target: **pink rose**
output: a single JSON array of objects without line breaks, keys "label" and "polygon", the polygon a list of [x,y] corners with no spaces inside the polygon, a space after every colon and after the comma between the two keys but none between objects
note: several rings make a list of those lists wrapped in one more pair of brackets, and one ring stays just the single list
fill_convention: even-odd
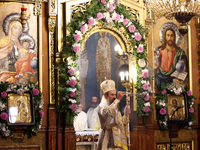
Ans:
[{"label": "pink rose", "polygon": [[142,86],[143,90],[148,90],[149,87],[148,84],[145,84]]},{"label": "pink rose", "polygon": [[144,109],[144,110],[147,114],[150,110],[150,109],[147,105]]},{"label": "pink rose", "polygon": [[191,96],[191,94],[192,94],[190,90],[187,91],[187,96]]},{"label": "pink rose", "polygon": [[74,69],[70,69],[69,72],[69,73],[72,77],[75,73]]},{"label": "pink rose", "polygon": [[140,41],[142,39],[142,35],[141,37],[140,33],[137,33],[135,36],[135,40],[138,41]]},{"label": "pink rose", "polygon": [[117,0],[116,4],[117,2],[118,6],[120,4],[119,0]]},{"label": "pink rose", "polygon": [[116,16],[115,20],[118,21],[119,21],[121,16],[118,14],[116,14]]},{"label": "pink rose", "polygon": [[143,53],[143,46],[141,45],[139,45],[137,49],[138,54],[139,53]]},{"label": "pink rose", "polygon": [[104,4],[106,4],[106,0],[102,0],[100,1]]},{"label": "pink rose", "polygon": [[44,112],[42,110],[40,111],[39,112],[42,119],[44,116]]},{"label": "pink rose", "polygon": [[82,33],[85,33],[87,28],[86,29],[86,25],[83,25],[80,29]]},{"label": "pink rose", "polygon": [[78,45],[74,46],[74,52],[78,53],[79,51],[80,53],[80,47],[81,46]]},{"label": "pink rose", "polygon": [[3,112],[0,114],[0,118],[3,120],[6,120],[8,117],[7,113]]},{"label": "pink rose", "polygon": [[95,20],[93,19],[89,19],[88,22],[89,25],[92,26],[95,24]]},{"label": "pink rose", "polygon": [[146,71],[145,70],[142,74],[143,79],[144,78],[147,78],[148,76],[148,72]]},{"label": "pink rose", "polygon": [[39,90],[37,89],[33,89],[33,95],[36,96],[39,94]]},{"label": "pink rose", "polygon": [[71,107],[71,108],[74,112],[77,108],[77,105],[76,104],[72,104]]},{"label": "pink rose", "polygon": [[135,31],[136,27],[134,25],[130,25],[128,29],[130,33],[133,33]]},{"label": "pink rose", "polygon": [[146,101],[148,101],[150,98],[149,94],[147,94],[144,99]]},{"label": "pink rose", "polygon": [[129,19],[125,18],[123,21],[123,25],[127,25],[129,21]]},{"label": "pink rose", "polygon": [[80,40],[81,38],[82,37],[78,34],[75,34],[74,37],[74,39],[76,42]]},{"label": "pink rose", "polygon": [[76,95],[76,93],[75,92],[71,92],[70,95],[70,97],[75,97]]},{"label": "pink rose", "polygon": [[109,12],[112,12],[114,9],[113,5],[110,5],[109,8]]},{"label": "pink rose", "polygon": [[167,91],[164,89],[163,89],[161,93],[163,95],[165,95]]},{"label": "pink rose", "polygon": [[103,15],[100,11],[98,14],[97,12],[97,17],[98,19],[102,19],[103,17]]},{"label": "pink rose", "polygon": [[166,113],[166,109],[162,108],[161,108],[159,112],[161,115],[165,115]]},{"label": "pink rose", "polygon": [[190,113],[194,113],[194,108],[192,107],[190,107],[189,110]]},{"label": "pink rose", "polygon": [[1,96],[2,98],[6,98],[7,96],[7,92],[3,91],[2,93],[1,91]]},{"label": "pink rose", "polygon": [[76,85],[76,81],[73,79],[72,78],[69,82],[69,84],[72,88],[73,87]]}]

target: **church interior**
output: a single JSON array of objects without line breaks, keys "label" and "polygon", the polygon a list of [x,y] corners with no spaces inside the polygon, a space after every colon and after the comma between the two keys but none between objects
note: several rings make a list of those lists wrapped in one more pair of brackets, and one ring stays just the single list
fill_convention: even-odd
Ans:
[{"label": "church interior", "polygon": [[[124,150],[200,150],[200,17],[200,0],[195,0],[0,0],[0,95],[0,150],[99,150],[98,142],[102,128],[102,123],[99,117],[99,105],[105,93],[102,89],[101,83],[105,80],[114,80],[116,93],[122,91],[124,95],[117,107],[117,114],[126,118],[124,128],[126,146],[121,143],[116,144]],[[103,146],[101,150],[114,149]]]}]

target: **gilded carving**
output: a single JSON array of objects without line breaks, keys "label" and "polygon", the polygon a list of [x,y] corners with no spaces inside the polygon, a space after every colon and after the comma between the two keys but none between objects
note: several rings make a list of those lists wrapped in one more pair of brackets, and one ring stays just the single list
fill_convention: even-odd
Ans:
[{"label": "gilded carving", "polygon": [[87,7],[91,4],[91,0],[90,2],[81,3],[76,5],[71,6],[70,10],[71,12],[71,20],[73,20],[73,18],[74,14],[81,13],[81,14],[85,12],[87,9]]},{"label": "gilded carving", "polygon": [[56,4],[55,0],[51,0],[50,4],[50,8],[51,12],[49,13],[53,12],[54,14],[56,9]]},{"label": "gilded carving", "polygon": [[41,15],[42,13],[42,3],[40,3],[36,2],[34,6],[34,15]]},{"label": "gilded carving", "polygon": [[163,144],[158,144],[156,148],[156,150],[166,150],[166,146]]},{"label": "gilded carving", "polygon": [[106,24],[106,28],[105,25],[103,26],[104,25],[99,23],[94,26],[96,27],[90,28],[88,29],[85,34],[85,37],[82,42],[81,47],[82,45],[81,50],[85,49],[84,48],[84,46],[86,41],[89,37],[91,35],[96,32],[102,31],[105,30],[105,31],[110,33],[114,35],[117,39],[122,47],[122,49],[126,52],[132,52],[133,49],[132,48],[128,39],[128,35],[123,31],[126,30],[122,27],[123,28],[116,28],[115,25],[111,24]]},{"label": "gilded carving", "polygon": [[54,67],[54,49],[55,51],[54,46],[54,37],[56,22],[56,18],[54,17],[50,17],[48,21],[49,33],[49,56],[50,62],[49,60],[50,70],[50,102],[51,104],[55,104],[55,91],[54,87],[55,87]]}]

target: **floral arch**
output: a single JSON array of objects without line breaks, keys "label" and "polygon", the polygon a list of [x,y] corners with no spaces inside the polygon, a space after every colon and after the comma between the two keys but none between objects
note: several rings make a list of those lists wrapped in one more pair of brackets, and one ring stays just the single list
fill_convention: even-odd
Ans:
[{"label": "floral arch", "polygon": [[147,52],[145,40],[143,37],[145,30],[139,23],[131,18],[131,15],[124,5],[120,4],[119,0],[93,0],[88,8],[82,13],[78,12],[73,16],[73,20],[67,25],[67,31],[68,35],[64,39],[63,49],[60,57],[67,58],[59,64],[59,80],[60,78],[59,87],[59,103],[58,110],[61,112],[66,112],[66,125],[73,125],[73,119],[76,114],[77,105],[81,102],[78,101],[80,87],[78,83],[79,78],[75,71],[76,65],[77,67],[76,60],[78,59],[80,50],[84,48],[85,41],[90,35],[98,30],[105,30],[111,32],[122,39],[119,41],[124,51],[130,54],[132,60],[136,61],[137,75],[137,82],[134,86],[137,91],[136,97],[137,103],[137,110],[138,116],[143,116],[147,121],[149,115],[152,111],[152,105],[150,101],[150,77],[148,72],[147,63]]}]

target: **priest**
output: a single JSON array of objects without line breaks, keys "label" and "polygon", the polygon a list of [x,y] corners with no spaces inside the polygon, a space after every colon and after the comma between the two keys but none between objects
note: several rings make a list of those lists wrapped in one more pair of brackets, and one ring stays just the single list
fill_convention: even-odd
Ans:
[{"label": "priest", "polygon": [[99,136],[97,150],[128,150],[127,141],[127,137],[128,133],[127,129],[127,125],[129,121],[128,115],[130,114],[130,108],[127,107],[125,112],[126,112],[124,116],[122,118],[120,111],[118,110],[118,106],[121,99],[123,98],[124,94],[123,92],[118,92],[117,97],[116,99],[115,81],[111,80],[106,80],[101,83],[101,89],[103,93],[102,100],[101,98],[101,102],[99,105],[99,109],[98,113],[100,121],[101,126],[100,130],[100,134]]}]

